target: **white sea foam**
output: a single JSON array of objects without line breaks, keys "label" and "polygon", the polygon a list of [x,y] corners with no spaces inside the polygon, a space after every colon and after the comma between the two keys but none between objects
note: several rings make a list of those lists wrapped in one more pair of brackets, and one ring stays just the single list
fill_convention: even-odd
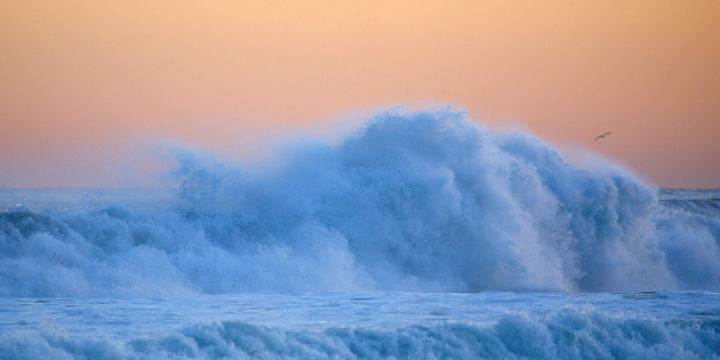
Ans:
[{"label": "white sea foam", "polygon": [[229,321],[195,325],[167,335],[155,337],[142,337],[124,341],[106,338],[76,339],[60,331],[47,330],[7,333],[0,336],[0,359],[212,359],[223,358],[246,359],[716,359],[720,344],[717,320],[693,323],[669,322],[629,317],[619,317],[592,311],[586,311],[568,308],[545,316],[506,315],[493,325],[484,326],[468,324],[450,323],[428,326],[412,326],[396,329],[330,328],[320,331],[296,331]]},{"label": "white sea foam", "polygon": [[253,171],[188,152],[179,153],[175,175],[180,182],[177,200],[152,209],[134,209],[116,205],[87,208],[35,211],[20,208],[0,214],[0,296],[125,297],[158,295],[211,294],[271,290],[376,290],[470,292],[485,290],[626,291],[669,289],[720,288],[720,223],[717,218],[685,211],[663,212],[655,190],[626,171],[611,167],[591,173],[571,166],[548,144],[530,134],[490,131],[479,127],[458,113],[443,111],[407,114],[391,113],[379,116],[339,144],[304,143],[278,157],[272,167]]}]

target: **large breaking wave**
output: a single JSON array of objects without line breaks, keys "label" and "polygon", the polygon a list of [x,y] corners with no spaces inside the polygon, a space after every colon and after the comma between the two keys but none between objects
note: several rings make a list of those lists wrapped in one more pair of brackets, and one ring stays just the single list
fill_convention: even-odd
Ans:
[{"label": "large breaking wave", "polygon": [[156,338],[139,338],[126,342],[109,339],[75,339],[61,332],[46,331],[30,331],[0,335],[0,357],[7,359],[212,359],[220,358],[247,359],[716,359],[720,347],[719,322],[715,320],[692,322],[664,322],[656,320],[614,316],[602,313],[565,309],[547,316],[536,318],[519,315],[507,315],[491,326],[450,323],[430,326],[416,326],[387,330],[356,328],[329,328],[322,331],[293,331],[228,321],[197,325]]},{"label": "large breaking wave", "polygon": [[610,167],[593,173],[569,165],[552,147],[530,134],[487,131],[467,120],[463,114],[444,111],[407,114],[391,113],[379,116],[339,144],[312,143],[292,148],[263,170],[251,171],[185,152],[178,156],[178,203],[145,210],[116,206],[86,209],[32,211],[19,209],[0,214],[0,296],[131,296],[207,294],[271,290],[315,291],[322,290],[477,291],[485,290],[614,291],[720,288],[720,220],[706,214],[676,209],[668,211],[659,205],[657,191],[622,169]]}]

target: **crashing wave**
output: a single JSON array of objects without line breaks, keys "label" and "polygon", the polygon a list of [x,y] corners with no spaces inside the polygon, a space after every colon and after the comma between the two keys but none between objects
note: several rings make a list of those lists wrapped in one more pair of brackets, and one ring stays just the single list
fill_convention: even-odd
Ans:
[{"label": "crashing wave", "polygon": [[491,131],[478,127],[462,114],[443,111],[408,114],[389,113],[379,116],[339,144],[312,143],[298,146],[280,156],[270,169],[251,171],[186,152],[179,155],[175,175],[180,181],[177,204],[142,210],[118,206],[33,212],[23,208],[0,214],[0,296],[137,296],[227,293],[249,291],[371,290],[469,292],[488,290],[548,291],[625,291],[720,288],[720,220],[700,213],[662,210],[656,191],[622,169],[610,168],[596,174],[569,165],[551,146],[529,134]]}]

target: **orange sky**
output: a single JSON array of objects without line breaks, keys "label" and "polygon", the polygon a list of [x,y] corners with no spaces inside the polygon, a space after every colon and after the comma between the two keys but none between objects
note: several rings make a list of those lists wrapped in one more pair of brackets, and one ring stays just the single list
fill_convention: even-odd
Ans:
[{"label": "orange sky", "polygon": [[[318,126],[344,114],[373,110],[396,104],[419,105],[449,103],[469,109],[472,118],[495,127],[518,121],[553,143],[588,147],[631,167],[657,184],[676,187],[720,187],[720,2],[711,0],[662,1],[236,1],[52,1],[0,0],[0,186],[117,186],[112,162],[119,162],[122,145],[143,137],[164,137],[230,155],[245,144],[259,145],[254,134],[282,129]],[[595,134],[614,131],[606,141],[592,142]]]}]

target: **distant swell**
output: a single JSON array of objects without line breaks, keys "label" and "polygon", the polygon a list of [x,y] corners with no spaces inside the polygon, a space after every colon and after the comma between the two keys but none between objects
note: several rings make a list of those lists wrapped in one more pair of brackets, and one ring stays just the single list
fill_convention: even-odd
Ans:
[{"label": "distant swell", "polygon": [[32,211],[19,209],[0,214],[0,296],[140,296],[224,293],[271,290],[378,290],[468,292],[485,290],[628,291],[667,289],[720,289],[720,219],[709,214],[672,203],[675,211],[665,211],[654,190],[624,171],[612,168],[594,174],[569,165],[551,146],[528,134],[486,131],[466,119],[462,113],[440,112],[381,115],[338,145],[308,142],[283,153],[263,170],[247,170],[188,152],[179,154],[175,176],[180,182],[177,204],[142,210],[113,206],[90,209]]},{"label": "distant swell", "polygon": [[0,359],[61,359],[65,358],[110,359],[212,359],[220,358],[255,359],[548,359],[715,359],[720,351],[720,323],[716,320],[675,323],[636,318],[622,318],[599,313],[566,309],[541,319],[509,314],[492,326],[453,324],[407,327],[394,330],[380,330],[357,328],[329,328],[323,331],[290,331],[236,322],[220,322],[190,327],[160,338],[138,338],[126,343],[100,338],[79,340],[57,331],[37,331],[6,334],[0,337]]}]

